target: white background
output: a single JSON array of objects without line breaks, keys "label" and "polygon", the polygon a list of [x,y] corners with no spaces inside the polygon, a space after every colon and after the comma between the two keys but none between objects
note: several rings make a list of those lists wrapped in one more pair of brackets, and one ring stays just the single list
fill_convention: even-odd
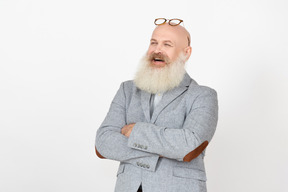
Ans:
[{"label": "white background", "polygon": [[287,192],[288,170],[288,69],[288,49],[287,0],[223,0],[136,1],[59,0],[40,1],[32,0],[0,0],[0,192],[47,192],[53,191],[86,192],[113,191],[115,182],[118,162],[98,159],[94,153],[94,140],[96,131],[107,113],[110,103],[122,81],[133,78],[139,60],[147,49],[155,17],[183,18],[185,27],[191,32],[193,52],[187,67],[188,73],[200,84],[208,85],[218,91],[220,111],[217,131],[207,150],[206,162],[208,191],[213,192]]}]

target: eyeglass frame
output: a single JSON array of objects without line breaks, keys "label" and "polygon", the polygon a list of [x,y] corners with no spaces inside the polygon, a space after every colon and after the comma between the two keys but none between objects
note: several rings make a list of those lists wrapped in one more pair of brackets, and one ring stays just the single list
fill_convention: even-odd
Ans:
[{"label": "eyeglass frame", "polygon": [[[181,19],[176,18],[172,19],[161,18],[157,18],[154,20],[154,24],[158,26],[158,25],[162,25],[166,23],[168,19],[168,24],[171,26],[177,26],[181,24],[183,22],[185,22]],[[175,25],[171,25],[170,22],[174,20],[176,20],[181,21],[179,23]],[[160,24],[156,24],[157,20],[159,20],[160,19],[164,19],[164,22]],[[188,45],[189,47],[191,42],[191,41],[189,37],[187,35]]]},{"label": "eyeglass frame", "polygon": [[[168,19],[168,24],[171,26],[176,26],[180,25],[183,21],[182,19],[175,18],[171,19],[161,18],[157,18],[154,20],[154,24],[157,25],[162,25],[166,23]],[[174,20],[178,20],[180,22],[178,24],[174,24],[174,25],[169,22],[173,21]],[[165,21],[163,23],[159,24],[156,23],[158,19],[159,20],[162,19]]]}]

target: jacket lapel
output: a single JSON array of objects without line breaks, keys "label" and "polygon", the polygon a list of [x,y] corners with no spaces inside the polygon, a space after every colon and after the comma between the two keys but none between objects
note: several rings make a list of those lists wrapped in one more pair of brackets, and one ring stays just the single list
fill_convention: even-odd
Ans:
[{"label": "jacket lapel", "polygon": [[[161,100],[154,110],[151,120],[151,123],[155,123],[156,120],[158,116],[165,108],[168,105],[174,100],[187,90],[192,80],[188,74],[186,73],[182,81],[179,86],[175,88],[164,93],[164,94]],[[149,109],[149,102],[150,98],[149,96],[148,103],[148,114],[150,114]],[[147,102],[146,100],[145,102]]]},{"label": "jacket lapel", "polygon": [[150,123],[150,102],[151,94],[145,91],[141,91],[141,104],[145,117],[148,123],[149,121]]}]

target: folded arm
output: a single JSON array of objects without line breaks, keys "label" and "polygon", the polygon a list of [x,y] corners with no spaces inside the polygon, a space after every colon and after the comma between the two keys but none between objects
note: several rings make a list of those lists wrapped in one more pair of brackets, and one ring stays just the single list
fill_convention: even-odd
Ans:
[{"label": "folded arm", "polygon": [[144,163],[150,167],[145,168],[152,171],[155,170],[156,166],[159,156],[148,152],[140,151],[132,148],[128,146],[128,138],[121,133],[121,129],[126,125],[126,116],[125,101],[124,84],[121,84],[121,86],[113,100],[110,107],[109,111],[99,129],[97,130],[95,146],[95,151],[98,157],[103,158],[129,163],[135,165],[139,164],[139,159],[141,159],[141,163]]},{"label": "folded arm", "polygon": [[129,136],[128,145],[130,147],[137,150],[155,154],[168,158],[175,159],[179,161],[190,161],[198,156],[205,149],[212,138],[216,128],[218,116],[218,110],[217,95],[215,91],[211,89],[205,89],[196,98],[191,105],[192,106],[186,118],[182,128],[176,128],[165,126],[157,126],[154,124],[141,122],[137,122]]}]

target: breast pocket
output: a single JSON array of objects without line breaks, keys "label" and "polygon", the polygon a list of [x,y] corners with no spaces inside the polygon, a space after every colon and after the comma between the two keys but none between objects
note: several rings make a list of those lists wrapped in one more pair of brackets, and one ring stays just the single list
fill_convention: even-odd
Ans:
[{"label": "breast pocket", "polygon": [[158,117],[156,121],[156,124],[167,127],[168,128],[182,128],[185,120],[186,116],[185,112],[182,110],[170,110],[172,111],[167,110],[162,112],[161,112]]}]

